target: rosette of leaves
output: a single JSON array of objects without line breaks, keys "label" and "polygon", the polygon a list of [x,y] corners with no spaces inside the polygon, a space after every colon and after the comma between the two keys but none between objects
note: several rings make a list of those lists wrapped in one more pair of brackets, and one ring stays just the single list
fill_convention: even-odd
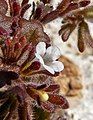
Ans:
[{"label": "rosette of leaves", "polygon": [[0,88],[5,87],[6,89],[0,92],[0,100],[1,104],[0,109],[0,119],[3,120],[8,120],[12,118],[16,111],[19,120],[21,119],[24,120],[31,120],[33,115],[33,107],[31,106],[36,106],[41,108],[42,109],[52,113],[55,109],[57,107],[64,108],[62,109],[67,109],[68,107],[69,106],[67,101],[63,96],[59,95],[58,96],[59,89],[59,85],[53,83],[48,75],[53,76],[54,76],[57,74],[53,75],[48,72],[49,71],[43,70],[41,68],[41,64],[35,58],[35,46],[33,46],[33,44],[27,40],[25,36],[22,36],[19,34],[16,35],[11,37],[4,40],[4,41],[0,48],[1,49],[0,60]]}]

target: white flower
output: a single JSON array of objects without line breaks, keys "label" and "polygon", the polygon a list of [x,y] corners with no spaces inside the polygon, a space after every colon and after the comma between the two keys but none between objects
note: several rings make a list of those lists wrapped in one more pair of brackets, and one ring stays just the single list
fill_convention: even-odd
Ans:
[{"label": "white flower", "polygon": [[61,53],[60,55],[60,50],[55,46],[51,46],[46,49],[46,44],[43,42],[39,42],[41,43],[38,43],[36,47],[36,51],[35,55],[36,57],[42,65],[46,70],[53,74],[55,74],[55,72],[59,72],[63,70],[64,68],[64,66],[62,62],[58,61],[55,61],[60,57]]}]

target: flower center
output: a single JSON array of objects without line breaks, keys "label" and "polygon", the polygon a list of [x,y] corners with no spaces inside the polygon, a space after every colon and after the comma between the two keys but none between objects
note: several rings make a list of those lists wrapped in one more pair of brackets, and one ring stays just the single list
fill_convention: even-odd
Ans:
[{"label": "flower center", "polygon": [[45,54],[43,58],[44,62],[46,65],[50,65],[51,63],[52,62],[53,62],[52,58],[49,54]]}]

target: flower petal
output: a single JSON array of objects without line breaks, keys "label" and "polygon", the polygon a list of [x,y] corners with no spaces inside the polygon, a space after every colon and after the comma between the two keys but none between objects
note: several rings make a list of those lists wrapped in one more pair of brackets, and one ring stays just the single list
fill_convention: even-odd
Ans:
[{"label": "flower petal", "polygon": [[59,58],[61,54],[60,49],[56,46],[50,46],[52,47],[48,47],[46,51],[46,54],[50,55],[53,61],[54,60],[55,60]]},{"label": "flower petal", "polygon": [[46,44],[43,42],[39,42],[36,47],[36,53],[42,56],[45,54],[46,50]]},{"label": "flower petal", "polygon": [[43,59],[39,54],[35,53],[36,58],[37,58],[42,65],[44,65],[44,63]]},{"label": "flower petal", "polygon": [[53,69],[49,66],[45,65],[43,65],[44,68],[52,74],[54,74],[55,73]]},{"label": "flower petal", "polygon": [[50,66],[55,72],[59,72],[63,70],[64,68],[64,66],[62,62],[58,61],[53,61],[51,65]]},{"label": "flower petal", "polygon": [[46,53],[47,54],[51,55],[53,48],[53,46],[51,46],[47,48]]}]

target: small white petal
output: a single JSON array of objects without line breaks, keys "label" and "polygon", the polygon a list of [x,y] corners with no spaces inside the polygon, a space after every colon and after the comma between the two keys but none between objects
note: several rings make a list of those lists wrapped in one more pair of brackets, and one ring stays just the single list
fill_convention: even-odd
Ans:
[{"label": "small white petal", "polygon": [[61,55],[61,53],[60,49],[56,46],[54,46],[52,50],[51,57],[52,55],[52,60],[54,60],[54,61],[58,59]]},{"label": "small white petal", "polygon": [[46,44],[43,42],[39,42],[36,47],[36,53],[40,54],[42,56],[45,54],[46,50]]},{"label": "small white petal", "polygon": [[52,47],[48,47],[46,51],[46,54],[49,56],[51,56],[51,59],[54,61],[58,59],[60,57],[61,53],[60,49],[56,46],[50,46]]},{"label": "small white petal", "polygon": [[51,66],[44,65],[43,67],[52,74],[54,74],[55,73],[53,69],[54,68],[49,67]]},{"label": "small white petal", "polygon": [[46,54],[51,55],[53,48],[53,46],[51,46],[47,48],[46,53]]},{"label": "small white petal", "polygon": [[56,72],[59,72],[63,70],[64,68],[64,66],[62,62],[58,61],[53,61],[50,66],[52,68],[54,68],[52,69]]},{"label": "small white petal", "polygon": [[35,53],[36,58],[37,58],[42,65],[44,65],[44,63],[43,59],[39,54]]}]

